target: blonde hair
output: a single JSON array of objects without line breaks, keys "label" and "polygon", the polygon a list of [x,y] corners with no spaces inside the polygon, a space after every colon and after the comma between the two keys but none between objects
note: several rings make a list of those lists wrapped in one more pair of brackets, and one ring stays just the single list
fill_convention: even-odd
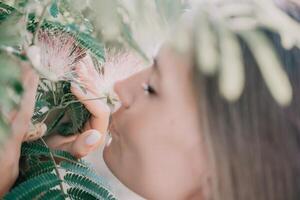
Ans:
[{"label": "blonde hair", "polygon": [[227,102],[219,92],[217,77],[204,76],[195,66],[196,71],[194,79],[199,95],[199,107],[202,118],[201,121],[202,131],[209,154],[211,167],[213,172],[211,179],[211,199],[234,200],[296,200],[300,199],[300,106],[298,102],[300,102],[300,50],[296,47],[290,50],[286,50],[282,47],[279,35],[272,32],[264,30],[272,42],[290,80],[294,91],[292,103],[287,107],[282,107],[275,102],[266,85],[251,52],[241,38],[240,38],[244,60],[246,79],[245,88],[239,100],[235,102]]}]

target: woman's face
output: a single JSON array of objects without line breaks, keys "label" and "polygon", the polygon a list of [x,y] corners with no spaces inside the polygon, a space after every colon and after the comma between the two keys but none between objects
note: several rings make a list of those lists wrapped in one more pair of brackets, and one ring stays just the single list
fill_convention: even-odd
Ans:
[{"label": "woman's face", "polygon": [[104,159],[107,165],[117,178],[135,192],[149,199],[178,199],[193,198],[198,199],[201,194],[201,186],[202,178],[205,173],[205,159],[199,125],[199,121],[196,98],[194,92],[192,81],[192,66],[188,57],[178,54],[170,48],[165,46],[160,51],[152,67],[144,70],[130,77],[115,84],[115,91],[119,96],[122,106],[112,117],[112,124],[111,128],[112,140],[104,149]]}]

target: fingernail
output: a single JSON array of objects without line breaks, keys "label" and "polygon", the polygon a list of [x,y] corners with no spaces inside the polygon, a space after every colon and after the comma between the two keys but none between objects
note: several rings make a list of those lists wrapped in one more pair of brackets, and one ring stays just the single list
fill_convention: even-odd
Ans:
[{"label": "fingernail", "polygon": [[97,143],[101,139],[102,135],[97,131],[94,131],[86,138],[85,143],[88,145],[93,145]]}]

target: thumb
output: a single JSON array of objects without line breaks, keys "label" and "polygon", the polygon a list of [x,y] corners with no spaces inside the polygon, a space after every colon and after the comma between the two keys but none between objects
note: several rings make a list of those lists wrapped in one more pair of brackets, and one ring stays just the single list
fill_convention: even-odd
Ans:
[{"label": "thumb", "polygon": [[104,143],[105,139],[105,135],[94,129],[91,129],[80,134],[73,143],[71,147],[70,153],[76,157],[79,158],[83,157],[87,155],[91,152],[98,148],[100,145]]}]

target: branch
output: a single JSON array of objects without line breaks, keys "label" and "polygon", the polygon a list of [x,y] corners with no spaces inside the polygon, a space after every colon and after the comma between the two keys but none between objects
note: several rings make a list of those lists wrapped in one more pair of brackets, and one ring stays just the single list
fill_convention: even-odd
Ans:
[{"label": "branch", "polygon": [[55,171],[56,174],[61,181],[60,184],[60,188],[63,193],[66,194],[62,183],[63,183],[63,179],[62,179],[57,166],[56,163],[55,158],[54,160],[53,152],[52,154],[51,150],[43,139],[44,138],[40,138],[40,139],[42,142],[49,150],[50,157],[53,163],[54,163]]}]

